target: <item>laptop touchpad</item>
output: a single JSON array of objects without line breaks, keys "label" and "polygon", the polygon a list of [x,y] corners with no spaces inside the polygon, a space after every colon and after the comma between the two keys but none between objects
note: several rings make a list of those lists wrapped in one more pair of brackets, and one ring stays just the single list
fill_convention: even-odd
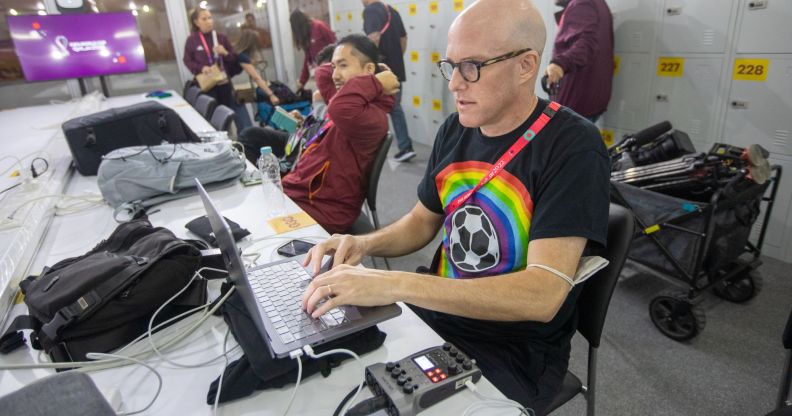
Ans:
[{"label": "laptop touchpad", "polygon": [[347,306],[349,305],[345,306],[343,306],[339,308],[343,310],[345,316],[349,321],[353,321],[357,320],[361,318],[361,315],[357,307],[353,306]]}]

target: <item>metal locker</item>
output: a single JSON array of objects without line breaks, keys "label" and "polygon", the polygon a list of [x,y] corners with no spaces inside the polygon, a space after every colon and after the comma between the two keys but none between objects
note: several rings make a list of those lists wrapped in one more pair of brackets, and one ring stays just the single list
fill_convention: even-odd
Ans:
[{"label": "metal locker", "polygon": [[727,35],[734,8],[734,0],[665,0],[662,12],[663,16],[659,35],[658,50],[662,52],[685,53],[725,53]]},{"label": "metal locker", "polygon": [[[723,135],[726,142],[742,146],[759,143],[772,153],[792,156],[792,74],[792,58],[788,55],[765,55],[761,57],[753,56],[738,56],[731,65],[732,77],[741,78],[739,71],[748,72],[753,64],[753,73],[762,72],[753,79],[733,79],[728,101]],[[760,71],[755,68],[767,65]],[[792,181],[787,178],[787,183]]]},{"label": "metal locker", "polygon": [[606,0],[613,16],[615,51],[620,52],[651,52],[658,18],[658,5],[655,1],[637,0]]},{"label": "metal locker", "polygon": [[399,9],[408,37],[408,43],[412,43],[411,48],[415,49],[424,46],[427,40],[428,16],[428,5],[426,0],[415,0],[404,3],[404,7]]},{"label": "metal locker", "polygon": [[655,71],[651,55],[647,54],[625,53],[616,55],[619,65],[619,70],[614,75],[613,89],[607,112],[603,116],[603,125],[613,128],[629,130],[638,130],[647,126],[647,103],[649,103],[649,86]]},{"label": "metal locker", "polygon": [[792,18],[792,1],[786,0],[745,0],[740,4],[742,19],[737,36],[736,53],[792,53],[792,26],[790,22]]},{"label": "metal locker", "polygon": [[402,105],[405,112],[409,132],[412,139],[430,146],[433,144],[436,131],[429,131],[427,120],[427,104],[425,98],[421,95],[402,96]]},{"label": "metal locker", "polygon": [[422,94],[426,88],[427,80],[429,76],[426,72],[426,63],[429,59],[429,55],[427,51],[422,49],[418,50],[414,50],[408,48],[408,49],[404,56],[405,68],[407,81],[405,84],[406,87],[414,89],[418,94]]},{"label": "metal locker", "polygon": [[[652,124],[668,119],[674,127],[687,133],[693,142],[697,150],[702,151],[708,150],[717,134],[719,100],[718,100],[723,58],[678,57],[673,59],[681,59],[682,71],[675,74],[680,76],[657,76],[651,98],[654,102],[651,115],[648,124]],[[658,65],[663,65],[663,58],[658,58]]]}]

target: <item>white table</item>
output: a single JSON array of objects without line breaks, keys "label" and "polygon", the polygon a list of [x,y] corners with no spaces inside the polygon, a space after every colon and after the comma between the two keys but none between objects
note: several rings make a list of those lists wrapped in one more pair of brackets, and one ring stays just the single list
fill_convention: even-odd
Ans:
[{"label": "white table", "polygon": [[[253,233],[240,244],[246,252],[262,252],[259,262],[273,261],[275,248],[292,238],[317,239],[325,238],[327,234],[318,224],[290,232],[287,236],[254,241],[274,234],[265,219],[266,200],[258,187],[246,188],[238,183],[230,187],[209,193],[222,213]],[[61,259],[86,252],[116,227],[109,205],[76,214],[53,218],[45,239],[32,263],[31,270],[36,271]],[[222,359],[201,368],[189,369],[176,368],[154,356],[146,360],[161,373],[164,379],[163,389],[157,401],[145,414],[158,415],[209,415],[213,410],[205,403],[209,385],[226,366]],[[327,378],[315,375],[303,381],[289,415],[330,415],[344,395],[362,380],[362,372],[355,360],[347,360]],[[442,344],[443,340],[407,308],[403,307],[402,316],[380,324],[380,329],[387,333],[385,344],[377,350],[362,357],[363,365],[396,360],[425,348]],[[156,378],[141,366],[128,366],[123,368],[90,372],[91,376],[103,391],[119,390],[126,411],[137,410],[146,405],[156,390]],[[212,317],[174,350],[166,353],[169,358],[184,363],[199,363],[220,355],[227,326],[221,318]],[[282,415],[294,385],[277,390],[266,390],[241,400],[220,406],[219,413],[229,415]],[[188,236],[184,223],[205,213],[199,198],[195,196],[162,204],[149,218],[154,225],[167,227],[183,238]],[[17,370],[0,372],[0,395],[13,391],[38,378],[51,374],[53,370]],[[465,407],[478,399],[466,390],[423,413],[427,415],[461,414]],[[195,131],[209,128],[205,120],[175,94],[172,98],[160,101],[177,110]],[[94,178],[74,174],[66,189],[67,194],[75,194],[98,189]],[[39,352],[25,348],[0,358],[0,363],[27,363],[38,361]],[[132,104],[141,100],[141,96],[110,98],[102,108]],[[504,397],[484,378],[477,384],[481,393],[492,397]],[[157,334],[166,336],[186,326],[192,317]],[[219,282],[210,283],[210,297],[215,298]],[[287,210],[295,212],[299,209],[291,201],[287,201]],[[241,355],[238,350],[229,355],[232,360]],[[25,309],[18,305],[13,309],[17,314]],[[505,414],[494,410],[492,414]]]}]

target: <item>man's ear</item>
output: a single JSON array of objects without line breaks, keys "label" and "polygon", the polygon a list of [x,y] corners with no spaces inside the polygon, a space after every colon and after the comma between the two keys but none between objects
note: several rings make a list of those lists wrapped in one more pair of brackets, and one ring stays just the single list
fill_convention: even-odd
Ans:
[{"label": "man's ear", "polygon": [[363,68],[366,74],[375,74],[377,71],[377,65],[371,62],[367,62],[369,63],[364,64]]},{"label": "man's ear", "polygon": [[520,78],[521,82],[529,82],[531,79],[535,79],[538,75],[539,66],[541,61],[541,57],[534,51],[529,51],[520,57]]}]

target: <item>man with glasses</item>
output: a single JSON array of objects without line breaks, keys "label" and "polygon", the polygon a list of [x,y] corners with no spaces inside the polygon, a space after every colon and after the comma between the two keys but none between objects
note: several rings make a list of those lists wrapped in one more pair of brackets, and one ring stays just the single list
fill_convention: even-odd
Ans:
[{"label": "man with glasses", "polygon": [[[506,395],[542,415],[559,389],[567,368],[571,338],[577,326],[575,303],[580,289],[570,285],[587,242],[606,243],[609,196],[609,159],[597,128],[570,110],[537,98],[534,92],[545,35],[543,20],[529,0],[479,0],[461,13],[450,27],[446,57],[438,64],[459,109],[439,129],[423,180],[418,187],[418,202],[408,215],[381,230],[365,236],[334,236],[313,249],[306,260],[317,273],[322,255],[334,254],[334,269],[316,277],[305,291],[304,306],[315,317],[340,304],[379,305],[403,300],[445,339],[476,359],[485,376]],[[432,270],[437,276],[351,267],[365,256],[402,256],[428,245],[442,228],[442,244]]]}]

